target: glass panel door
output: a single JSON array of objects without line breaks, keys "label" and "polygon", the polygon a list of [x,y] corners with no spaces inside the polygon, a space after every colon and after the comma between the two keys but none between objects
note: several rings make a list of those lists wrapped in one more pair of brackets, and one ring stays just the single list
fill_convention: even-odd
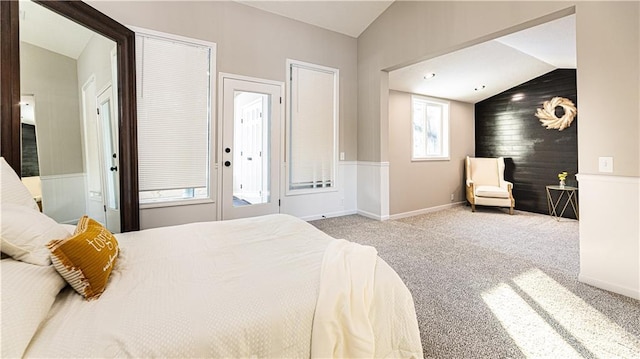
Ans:
[{"label": "glass panel door", "polygon": [[279,212],[280,127],[282,119],[281,103],[282,85],[261,82],[261,80],[252,81],[223,77],[222,84],[223,91],[222,146],[221,156],[222,182],[222,219],[227,219],[256,216]]},{"label": "glass panel door", "polygon": [[270,156],[270,145],[269,130],[271,121],[269,107],[270,95],[245,91],[234,91],[234,143],[233,190],[233,206],[241,206],[268,203],[270,197],[269,184],[270,180],[269,176],[270,172],[269,162]]}]

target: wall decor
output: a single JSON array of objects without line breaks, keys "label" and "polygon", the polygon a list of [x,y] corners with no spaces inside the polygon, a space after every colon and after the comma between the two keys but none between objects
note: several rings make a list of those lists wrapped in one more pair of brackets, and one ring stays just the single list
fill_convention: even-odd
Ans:
[{"label": "wall decor", "polygon": [[[538,117],[543,126],[546,126],[546,129],[557,129],[561,131],[570,126],[576,115],[577,110],[573,102],[567,98],[559,97],[553,97],[552,99],[543,103],[543,109],[537,109],[536,117]],[[562,117],[558,118],[555,113],[556,107],[562,107],[564,113]]]}]

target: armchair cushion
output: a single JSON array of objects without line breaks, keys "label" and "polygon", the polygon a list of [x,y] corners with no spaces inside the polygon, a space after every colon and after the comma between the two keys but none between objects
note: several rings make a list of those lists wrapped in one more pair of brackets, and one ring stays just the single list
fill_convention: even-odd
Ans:
[{"label": "armchair cushion", "polygon": [[502,198],[509,198],[509,193],[507,189],[499,187],[493,186],[479,186],[475,188],[475,195],[479,197]]},{"label": "armchair cushion", "polygon": [[476,186],[494,186],[499,187],[502,174],[498,165],[498,161],[494,158],[473,158],[473,164],[470,169],[469,177]]}]

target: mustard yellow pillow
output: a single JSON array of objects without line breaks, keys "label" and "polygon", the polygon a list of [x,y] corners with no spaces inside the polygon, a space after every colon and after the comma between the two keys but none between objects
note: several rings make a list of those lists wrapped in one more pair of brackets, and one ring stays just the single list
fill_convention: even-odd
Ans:
[{"label": "mustard yellow pillow", "polygon": [[119,253],[118,243],[114,235],[96,221],[84,215],[80,220],[73,236],[65,239],[50,241],[47,246],[51,253],[52,262],[55,268],[68,283],[79,293],[88,299],[97,299],[105,289],[109,277]]}]

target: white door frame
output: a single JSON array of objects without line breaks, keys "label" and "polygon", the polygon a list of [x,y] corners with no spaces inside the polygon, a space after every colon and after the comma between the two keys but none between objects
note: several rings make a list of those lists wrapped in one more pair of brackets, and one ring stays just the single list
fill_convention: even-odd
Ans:
[{"label": "white door frame", "polygon": [[[283,106],[280,112],[279,118],[272,117],[271,122],[278,121],[280,129],[279,140],[279,153],[273,155],[279,156],[279,168],[275,168],[271,169],[272,173],[276,173],[280,178],[280,182],[282,182],[282,168],[284,164],[284,148],[285,130],[284,126],[285,114],[284,108],[285,88],[284,82],[264,79],[234,74],[228,73],[220,72],[218,76],[218,102],[217,131],[216,162],[215,168],[217,172],[216,215],[217,220],[223,220],[223,210],[223,163],[224,145],[223,141],[224,105],[224,91],[223,84],[225,79],[229,79],[278,86],[280,89],[280,102]],[[280,194],[278,200],[282,198],[281,183],[278,186]]]},{"label": "white door frame", "polygon": [[[108,100],[109,108],[109,115],[108,122],[105,124],[104,113],[98,112],[97,128],[99,147],[98,155],[101,168],[102,197],[105,214],[105,227],[114,233],[119,233],[121,228],[120,221],[120,215],[119,162],[120,157],[117,139],[117,119],[113,101],[114,95],[111,83],[108,83],[104,88],[99,91],[96,97],[96,107],[100,110],[103,99]],[[115,178],[113,182],[113,189],[108,184],[108,177],[113,175],[110,167],[115,167]],[[116,156],[112,158],[111,154],[105,154],[106,145],[105,140],[111,142],[109,146]],[[115,203],[115,208],[111,208],[109,201],[109,196],[113,196]],[[111,135],[107,140],[105,130],[105,125],[108,125]]]}]

